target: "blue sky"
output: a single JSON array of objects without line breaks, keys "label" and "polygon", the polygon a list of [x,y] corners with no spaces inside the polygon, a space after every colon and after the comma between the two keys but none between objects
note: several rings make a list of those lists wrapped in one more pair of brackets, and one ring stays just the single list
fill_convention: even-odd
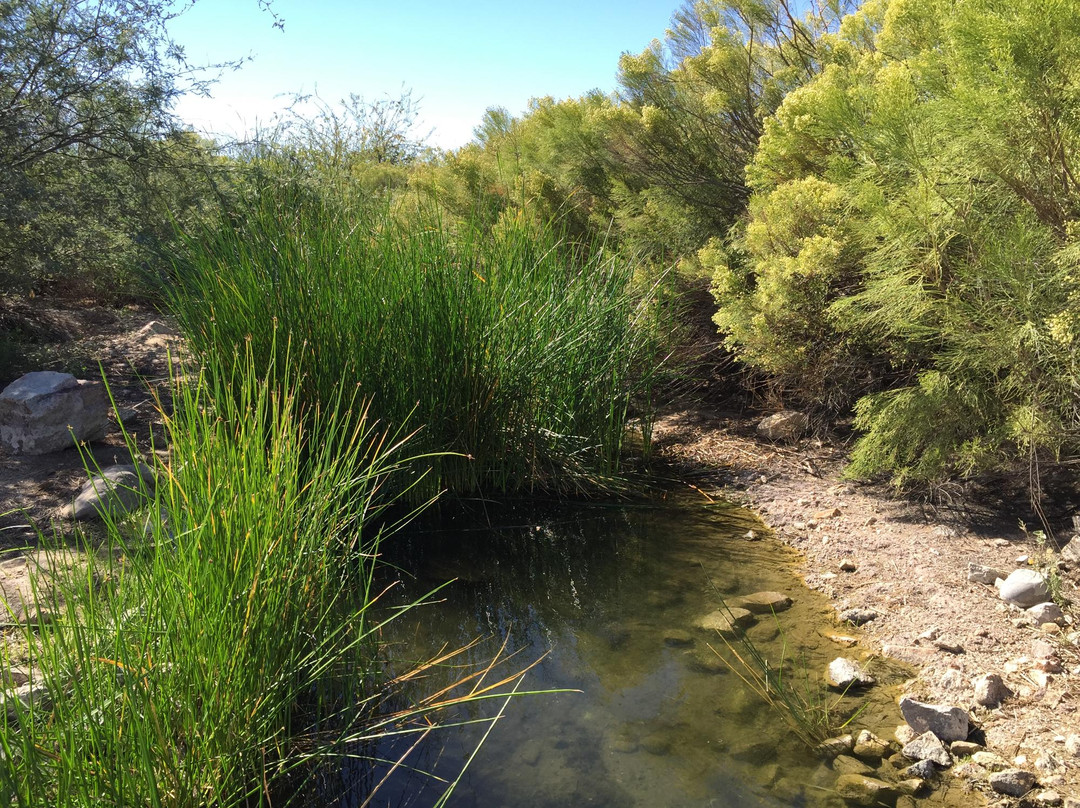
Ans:
[{"label": "blue sky", "polygon": [[273,28],[271,17],[259,10],[256,0],[201,0],[172,26],[173,35],[193,62],[217,61],[251,55],[254,59],[239,72],[226,74],[213,91],[214,99],[183,98],[176,111],[200,131],[237,136],[270,119],[286,102],[277,95],[314,91],[331,103],[352,92],[371,100],[412,88],[427,129],[435,128],[432,144],[451,149],[468,142],[486,107],[502,105],[517,115],[532,97],[549,95],[559,98],[577,96],[592,89],[615,90],[618,57],[623,51],[640,52],[655,38],[662,38],[679,0],[565,0],[535,2],[476,0],[382,0],[274,0],[274,9],[284,20],[284,32]]}]

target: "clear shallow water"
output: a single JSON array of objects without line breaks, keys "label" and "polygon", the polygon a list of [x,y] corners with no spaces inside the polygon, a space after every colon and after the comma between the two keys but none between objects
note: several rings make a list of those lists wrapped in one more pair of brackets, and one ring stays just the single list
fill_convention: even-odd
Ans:
[{"label": "clear shallow water", "polygon": [[[760,618],[747,632],[771,661],[802,656],[815,682],[830,660],[846,651],[822,635],[834,629],[828,603],[793,576],[791,551],[773,541],[750,542],[741,536],[763,526],[743,509],[686,505],[666,507],[556,506],[545,509],[488,511],[485,519],[445,519],[394,539],[389,557],[416,576],[403,576],[394,596],[403,603],[455,578],[439,595],[440,603],[413,610],[383,631],[396,672],[439,651],[487,638],[449,666],[437,669],[417,685],[415,694],[430,693],[462,676],[461,662],[483,665],[504,642],[519,655],[500,669],[507,674],[543,657],[524,679],[523,689],[572,688],[581,692],[518,697],[509,704],[453,794],[451,806],[790,806],[834,804],[829,793],[834,777],[789,732],[784,722],[719,661],[713,649],[724,650],[719,635],[696,628],[695,622],[719,606],[720,599],[767,590],[784,592],[795,601],[791,610]],[[433,733],[408,761],[425,775],[398,768],[378,791],[372,806],[430,806],[446,787],[430,776],[455,777],[489,725],[479,723]],[[885,735],[899,719],[887,688],[881,688],[856,725]],[[342,782],[341,805],[359,805],[390,767],[384,766],[355,783]],[[455,715],[460,721],[492,716],[501,703],[487,702]],[[386,744],[375,753],[394,760],[407,746]]]}]

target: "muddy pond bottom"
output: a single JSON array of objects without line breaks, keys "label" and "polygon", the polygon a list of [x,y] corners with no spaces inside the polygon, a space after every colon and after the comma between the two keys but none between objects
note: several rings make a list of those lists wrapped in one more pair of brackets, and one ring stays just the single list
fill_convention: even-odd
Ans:
[{"label": "muddy pond bottom", "polygon": [[[520,690],[577,690],[470,704],[446,719],[461,725],[436,730],[381,784],[372,806],[432,806],[482,743],[453,792],[449,806],[819,806],[841,804],[832,789],[838,774],[824,766],[792,732],[784,718],[748,687],[719,632],[698,625],[725,601],[760,592],[782,592],[793,605],[778,614],[759,614],[745,632],[778,675],[821,696],[837,717],[861,711],[848,730],[867,728],[889,739],[899,719],[892,687],[906,672],[868,661],[880,684],[866,693],[841,697],[824,690],[822,673],[837,655],[860,656],[859,648],[844,648],[828,635],[852,633],[836,627],[827,599],[808,589],[794,573],[794,552],[773,540],[747,540],[748,530],[763,536],[765,527],[743,508],[682,503],[654,506],[556,505],[523,509],[501,507],[470,518],[430,520],[393,539],[389,559],[405,571],[394,596],[403,604],[451,580],[437,595],[438,602],[409,612],[382,630],[394,673],[447,650],[483,640],[449,663],[432,668],[406,695],[413,699],[439,690],[492,658],[503,644],[517,655],[487,676],[490,682],[541,659],[524,677]],[[390,772],[389,762],[344,788],[341,805],[362,805],[366,791]],[[393,762],[416,738],[384,743],[374,755]]]}]

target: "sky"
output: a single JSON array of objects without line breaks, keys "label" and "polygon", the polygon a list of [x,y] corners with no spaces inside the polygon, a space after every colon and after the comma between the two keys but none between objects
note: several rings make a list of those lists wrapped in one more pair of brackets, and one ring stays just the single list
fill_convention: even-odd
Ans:
[{"label": "sky", "polygon": [[614,91],[619,55],[624,52],[638,53],[663,34],[681,0],[381,0],[274,0],[273,9],[285,22],[280,31],[255,0],[201,0],[172,24],[171,32],[193,64],[252,57],[241,70],[225,74],[212,90],[212,99],[183,96],[175,111],[195,129],[215,136],[240,137],[287,105],[289,94],[314,92],[331,104],[353,92],[369,100],[400,96],[407,89],[419,103],[424,133],[434,128],[429,143],[448,150],[468,143],[486,108],[500,105],[516,115],[524,111],[531,97],[574,98],[593,89]]}]

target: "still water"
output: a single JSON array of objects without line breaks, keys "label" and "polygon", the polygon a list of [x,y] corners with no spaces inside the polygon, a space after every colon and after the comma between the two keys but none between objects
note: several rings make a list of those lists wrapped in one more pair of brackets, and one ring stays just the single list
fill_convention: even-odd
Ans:
[{"label": "still water", "polygon": [[[430,807],[462,768],[486,731],[490,732],[453,793],[450,806],[706,806],[727,807],[831,805],[834,778],[792,734],[784,720],[749,689],[719,654],[728,654],[719,634],[695,626],[724,600],[765,590],[788,594],[794,606],[776,615],[763,615],[746,631],[770,661],[817,688],[826,664],[840,654],[858,656],[858,649],[845,649],[826,636],[837,631],[828,602],[795,578],[793,552],[773,540],[748,541],[746,531],[763,532],[763,525],[744,509],[682,503],[644,506],[582,505],[487,509],[473,517],[441,518],[394,538],[388,556],[403,569],[393,593],[397,603],[410,601],[452,579],[431,604],[405,613],[382,631],[396,674],[445,650],[482,641],[450,662],[431,669],[405,692],[410,699],[435,692],[490,660],[503,644],[516,655],[487,676],[489,682],[540,661],[523,677],[522,690],[568,689],[576,692],[515,696],[495,723],[479,722],[433,732],[381,785],[370,805]],[[881,686],[855,724],[889,737],[898,719],[889,688]],[[442,720],[463,722],[494,716],[504,704],[500,699],[456,711]],[[384,763],[359,786],[348,787],[342,805],[358,805],[391,768]],[[393,761],[413,742],[413,738],[380,747],[375,755]],[[903,673],[880,668],[874,671],[886,684]],[[850,713],[857,703],[849,697],[833,707]]]}]

